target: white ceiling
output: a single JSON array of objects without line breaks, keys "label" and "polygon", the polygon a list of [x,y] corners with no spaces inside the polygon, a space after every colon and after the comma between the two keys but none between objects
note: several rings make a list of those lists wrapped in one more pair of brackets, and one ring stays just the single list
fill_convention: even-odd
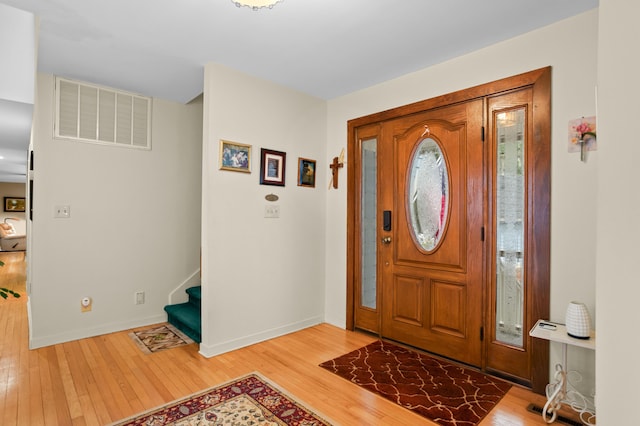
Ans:
[{"label": "white ceiling", "polygon": [[187,102],[202,93],[204,64],[215,62],[323,99],[331,99],[429,66],[558,21],[599,6],[597,0],[283,0],[272,8],[255,11],[245,7],[238,8],[229,0],[0,0],[4,4],[35,13],[40,19],[38,70],[44,72],[180,102]]}]

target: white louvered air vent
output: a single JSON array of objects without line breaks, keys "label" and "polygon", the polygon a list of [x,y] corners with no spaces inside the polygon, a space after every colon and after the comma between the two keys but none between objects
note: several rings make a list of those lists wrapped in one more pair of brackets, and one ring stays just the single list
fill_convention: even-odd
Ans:
[{"label": "white louvered air vent", "polygon": [[56,114],[55,137],[118,146],[146,149],[150,149],[150,124],[151,102],[150,98],[85,83],[81,83],[56,77]]}]

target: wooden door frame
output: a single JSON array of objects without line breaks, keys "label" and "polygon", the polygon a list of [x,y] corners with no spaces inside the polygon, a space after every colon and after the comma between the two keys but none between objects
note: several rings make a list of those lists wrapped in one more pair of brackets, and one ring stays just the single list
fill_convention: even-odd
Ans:
[{"label": "wooden door frame", "polygon": [[[354,119],[348,121],[347,172],[347,226],[346,329],[354,330],[355,297],[357,269],[360,260],[355,257],[360,222],[357,199],[360,190],[356,185],[357,160],[359,156],[356,132],[357,128],[448,105],[501,94],[527,87],[534,87],[534,116],[533,141],[537,154],[533,165],[533,175],[539,184],[535,196],[539,198],[535,206],[537,216],[534,225],[536,229],[550,229],[550,160],[551,132],[550,114],[551,90],[551,67],[546,67],[436,97]],[[540,256],[534,260],[530,282],[535,286],[536,296],[530,304],[525,324],[532,327],[537,318],[549,318],[550,284],[550,232],[542,232],[542,237],[535,241]],[[544,393],[544,387],[548,381],[549,361],[549,342],[539,339],[533,339],[530,346],[532,353],[532,374],[530,386],[536,393]],[[483,319],[487,317],[486,313],[487,305],[486,300],[483,304]],[[483,220],[487,228],[487,216]],[[525,338],[529,337],[525,326]]]}]

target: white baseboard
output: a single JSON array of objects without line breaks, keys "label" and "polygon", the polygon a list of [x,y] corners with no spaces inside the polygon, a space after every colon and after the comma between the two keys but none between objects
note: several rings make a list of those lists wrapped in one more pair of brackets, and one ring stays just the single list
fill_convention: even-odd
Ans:
[{"label": "white baseboard", "polygon": [[149,317],[137,319],[133,321],[129,321],[107,324],[92,328],[76,330],[68,332],[51,335],[33,339],[29,338],[29,349],[34,349],[86,338],[88,338],[134,328],[166,322],[167,318],[165,313]]},{"label": "white baseboard", "polygon": [[294,323],[248,335],[224,342],[217,343],[209,345],[201,342],[199,353],[208,358],[257,343],[317,325],[323,322],[322,317],[318,316]]}]

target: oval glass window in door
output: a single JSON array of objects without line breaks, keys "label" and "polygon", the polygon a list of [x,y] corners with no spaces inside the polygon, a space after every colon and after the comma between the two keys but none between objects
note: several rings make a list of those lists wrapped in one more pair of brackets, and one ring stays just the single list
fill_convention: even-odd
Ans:
[{"label": "oval glass window in door", "polygon": [[407,210],[410,214],[410,222],[412,226],[412,233],[415,243],[424,250],[431,251],[436,248],[443,235],[448,215],[449,197],[449,181],[447,168],[443,153],[436,141],[431,138],[425,138],[419,144],[413,154],[408,175],[409,179],[407,199],[409,204]]}]

